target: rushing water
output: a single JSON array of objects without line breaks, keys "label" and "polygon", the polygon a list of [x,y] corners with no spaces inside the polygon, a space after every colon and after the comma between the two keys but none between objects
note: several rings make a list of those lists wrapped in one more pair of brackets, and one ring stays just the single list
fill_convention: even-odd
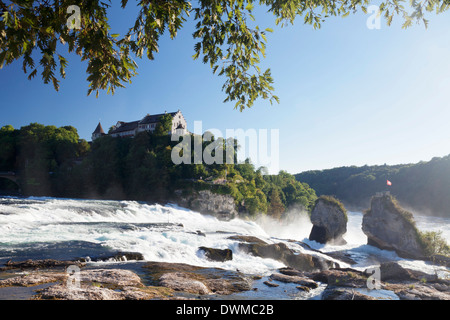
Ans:
[{"label": "rushing water", "polygon": [[[357,263],[351,267],[363,269],[387,260],[398,260],[414,268],[430,272],[449,272],[445,268],[428,265],[424,262],[401,259],[394,252],[383,250],[367,245],[367,238],[361,230],[362,214],[357,212],[350,212],[345,246],[325,246],[307,239],[312,226],[307,215],[300,213],[292,213],[287,221],[282,223],[268,218],[262,218],[252,221],[238,219],[224,221],[186,209],[171,205],[162,206],[130,201],[108,201],[44,198],[22,198],[4,197],[0,199],[0,265],[9,260],[42,259],[46,258],[61,259],[72,259],[82,257],[96,257],[108,252],[121,251],[142,253],[146,261],[179,262],[202,266],[215,267],[239,271],[250,274],[269,275],[276,269],[284,266],[282,262],[252,256],[240,251],[238,241],[229,239],[233,235],[252,235],[271,243],[283,241],[291,248],[300,252],[309,251],[293,240],[304,242],[314,249],[329,252],[343,250]],[[415,219],[420,230],[442,231],[443,236],[450,242],[450,219],[420,216]],[[233,251],[233,259],[226,262],[209,262],[198,249],[201,246],[223,249],[228,248]],[[319,254],[310,250],[310,254]],[[344,263],[339,263],[343,266],[349,266]]]}]

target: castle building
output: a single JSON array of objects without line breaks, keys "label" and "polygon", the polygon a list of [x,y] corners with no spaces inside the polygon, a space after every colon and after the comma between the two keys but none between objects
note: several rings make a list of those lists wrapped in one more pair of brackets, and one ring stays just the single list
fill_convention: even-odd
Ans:
[{"label": "castle building", "polygon": [[93,141],[98,138],[103,136],[106,135],[102,127],[100,121],[96,128],[94,132],[92,134],[92,141]]},{"label": "castle building", "polygon": [[[156,127],[159,122],[161,117],[167,113],[154,115],[147,114],[143,119],[135,121],[129,122],[119,121],[113,126],[108,134],[113,137],[134,137],[137,133],[145,131],[152,133],[155,131]],[[182,135],[187,133],[187,123],[185,119],[180,110],[176,112],[169,113],[172,117],[172,127],[168,134],[172,134],[176,133]],[[100,123],[99,123],[96,129],[92,135],[92,141],[104,135],[106,135],[103,130]]]}]

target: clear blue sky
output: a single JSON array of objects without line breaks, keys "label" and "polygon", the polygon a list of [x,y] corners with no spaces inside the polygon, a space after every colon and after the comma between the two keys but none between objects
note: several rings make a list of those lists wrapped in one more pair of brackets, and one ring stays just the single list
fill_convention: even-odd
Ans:
[{"label": "clear blue sky", "polygon": [[[126,89],[119,89],[113,97],[102,92],[97,99],[94,94],[87,97],[86,64],[78,61],[76,56],[70,56],[66,80],[62,80],[60,92],[55,92],[52,85],[44,85],[38,76],[29,82],[21,69],[21,61],[0,70],[0,126],[10,124],[17,128],[33,122],[56,126],[71,125],[77,128],[81,138],[88,140],[100,119],[105,131],[119,120],[130,121],[142,118],[145,114],[181,110],[188,122],[188,129],[192,129],[194,121],[203,120],[203,129],[216,128],[223,132],[227,129],[280,129],[280,168],[294,174],[306,170],[331,168],[337,166],[410,163],[450,154],[450,67],[447,60],[450,55],[450,24],[449,13],[431,16],[428,30],[422,24],[402,31],[399,17],[394,18],[394,24],[388,28],[383,21],[380,30],[369,30],[366,25],[367,16],[362,14],[328,20],[319,31],[302,24],[302,18],[293,26],[275,28],[273,15],[257,12],[259,27],[272,27],[275,31],[268,36],[267,58],[262,63],[263,68],[270,67],[275,80],[275,93],[280,99],[280,104],[271,105],[268,101],[260,100],[250,109],[240,112],[233,109],[234,103],[221,103],[226,98],[221,89],[224,79],[213,75],[209,66],[193,60],[192,23],[188,23],[174,41],[165,35],[161,40],[159,53],[154,61],[137,60],[139,74]],[[115,1],[111,22],[114,28],[111,33],[123,32],[124,26],[133,24],[133,8],[123,12]]]}]

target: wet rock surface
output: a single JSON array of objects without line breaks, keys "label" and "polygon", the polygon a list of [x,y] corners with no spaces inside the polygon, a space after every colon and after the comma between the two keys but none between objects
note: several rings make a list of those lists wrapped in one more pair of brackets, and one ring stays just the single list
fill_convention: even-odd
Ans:
[{"label": "wet rock surface", "polygon": [[228,237],[228,239],[233,240],[234,240],[251,244],[265,245],[269,244],[268,243],[254,236],[246,236],[240,235],[237,235],[233,236]]},{"label": "wet rock surface", "polygon": [[[311,275],[311,278],[318,282],[326,283],[328,285],[322,295],[322,299],[327,300],[367,300],[380,299],[377,295],[380,291],[391,292],[400,300],[446,300],[450,299],[450,280],[439,279],[424,273],[402,267],[395,262],[388,262],[380,266],[382,280],[380,283],[380,288],[376,290],[369,290],[367,284],[368,279],[371,274],[348,268],[344,269],[337,269],[322,271]],[[383,271],[387,273],[383,277]]]},{"label": "wet rock surface", "polygon": [[332,262],[312,255],[295,252],[283,243],[269,244],[263,243],[254,242],[250,243],[239,243],[239,249],[258,257],[274,259],[284,263],[288,266],[300,270],[309,271],[326,269],[335,265]]},{"label": "wet rock surface", "polygon": [[88,262],[111,262],[118,261],[116,262],[123,261],[140,261],[144,260],[144,256],[140,253],[136,252],[118,252],[114,254],[109,254],[101,255],[94,257],[84,257],[76,259],[78,261],[83,263]]},{"label": "wet rock surface", "polygon": [[345,208],[334,198],[327,196],[320,196],[317,200],[311,213],[311,220],[313,227],[310,234],[309,239],[325,244],[326,243],[331,243],[339,245],[347,243],[342,236],[347,232],[347,218]]},{"label": "wet rock surface", "polygon": [[151,288],[123,287],[119,290],[118,288],[114,290],[106,287],[98,286],[91,286],[83,285],[80,287],[69,287],[63,284],[58,284],[41,290],[40,289],[34,299],[39,300],[116,300],[148,300],[157,298],[162,299],[170,296],[171,292],[162,290],[159,288]]},{"label": "wet rock surface", "polygon": [[323,292],[322,297],[323,300],[377,300],[375,299],[377,298],[366,295],[355,290],[350,288],[345,288],[331,287],[333,288],[328,288]]},{"label": "wet rock surface", "polygon": [[36,286],[42,284],[51,283],[59,281],[63,281],[67,275],[60,273],[43,273],[45,274],[39,273],[33,273],[31,274],[27,274],[15,276],[6,279],[0,280],[0,288],[9,287],[29,287]]},{"label": "wet rock surface", "polygon": [[375,246],[381,249],[391,250],[395,251],[398,255],[405,258],[424,259],[426,255],[424,248],[419,239],[420,237],[419,232],[416,227],[412,214],[401,208],[392,196],[388,194],[380,194],[372,198],[370,208],[363,216],[362,229],[368,238],[368,244]]},{"label": "wet rock surface", "polygon": [[204,214],[210,214],[215,216],[220,219],[225,220],[229,220],[235,218],[238,214],[233,196],[222,194],[218,194],[214,193],[209,190],[202,190],[194,192],[188,195],[182,195],[182,190],[178,190],[174,193],[180,195],[173,201],[182,207],[186,207]]},{"label": "wet rock surface", "polygon": [[217,268],[207,268],[176,263],[169,263],[149,262],[145,267],[151,275],[155,284],[178,291],[206,295],[210,294],[229,295],[233,293],[251,290],[251,285],[252,279],[237,272],[225,270]]},{"label": "wet rock surface", "polygon": [[62,261],[53,259],[33,260],[29,259],[29,260],[17,262],[9,261],[6,263],[4,267],[0,267],[0,271],[12,270],[16,269],[23,270],[41,269],[62,268],[67,267],[72,265],[76,265],[80,267],[84,265],[84,263],[77,261]]},{"label": "wet rock surface", "polygon": [[140,277],[130,270],[116,269],[94,269],[92,270],[81,270],[77,276],[77,282],[67,273],[57,272],[45,270],[34,271],[29,274],[14,276],[6,279],[0,280],[0,288],[13,287],[33,287],[47,283],[52,284],[44,289],[39,289],[31,299],[72,300],[139,300],[159,298],[168,298],[171,294],[171,290],[166,288],[150,287],[144,286],[141,281]]},{"label": "wet rock surface", "polygon": [[385,284],[383,287],[394,292],[398,296],[400,300],[450,300],[450,292],[448,284],[444,285],[445,289],[441,286],[434,284],[425,284],[418,282],[420,283],[398,284]]},{"label": "wet rock surface", "polygon": [[[259,289],[268,292],[283,292],[295,290],[306,298],[313,296],[325,300],[362,300],[385,299],[416,300],[450,300],[450,281],[418,270],[413,270],[396,261],[383,262],[379,267],[381,278],[379,290],[368,290],[368,280],[372,273],[351,268],[330,268],[326,269],[285,267],[265,276],[245,275],[239,272],[216,268],[209,268],[180,263],[156,262],[140,262],[140,272],[116,268],[121,264],[113,265],[108,269],[80,263],[76,264],[72,261],[43,260],[10,262],[0,277],[0,290],[11,288],[37,288],[29,295],[33,299],[91,300],[135,300],[188,298],[199,299],[207,299],[237,295],[247,292],[254,292]],[[287,247],[271,245],[256,239],[244,243],[250,245],[258,245],[260,249],[269,246],[269,252],[282,256]],[[79,267],[78,284],[73,282],[74,278],[66,271],[69,266]]]},{"label": "wet rock surface", "polygon": [[199,251],[203,252],[205,256],[208,260],[215,261],[223,262],[226,261],[231,260],[233,259],[233,255],[232,250],[228,249],[222,249],[210,248],[202,246],[203,247],[199,247]]},{"label": "wet rock surface", "polygon": [[303,276],[295,275],[288,275],[279,273],[275,273],[270,276],[270,279],[286,283],[294,283],[299,285],[303,287],[313,288],[314,289],[318,287],[318,285],[315,281]]}]

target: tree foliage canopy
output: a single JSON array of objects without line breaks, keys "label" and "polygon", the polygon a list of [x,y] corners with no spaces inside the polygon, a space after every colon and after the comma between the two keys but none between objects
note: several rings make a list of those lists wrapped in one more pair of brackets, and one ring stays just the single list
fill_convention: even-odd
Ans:
[{"label": "tree foliage canopy", "polygon": [[[23,70],[30,80],[39,73],[45,83],[51,83],[58,91],[60,79],[65,78],[68,61],[61,52],[73,52],[86,62],[89,86],[88,94],[102,90],[112,93],[119,87],[125,87],[137,73],[137,65],[134,59],[144,57],[153,60],[158,50],[158,44],[161,36],[167,32],[173,39],[188,19],[193,19],[196,24],[192,35],[197,41],[194,48],[194,58],[210,65],[213,72],[226,78],[222,89],[226,94],[226,101],[234,101],[237,109],[242,110],[253,105],[254,101],[259,98],[268,99],[271,103],[279,98],[273,94],[273,80],[270,69],[262,70],[258,65],[264,56],[269,29],[261,30],[258,26],[252,27],[255,18],[252,13],[256,5],[267,8],[268,13],[273,15],[277,24],[292,24],[298,16],[303,18],[303,22],[317,28],[330,16],[347,16],[358,11],[366,12],[370,0],[206,0],[199,0],[192,3],[185,0],[141,0],[137,2],[139,9],[135,22],[123,36],[112,32],[108,19],[108,10],[113,1],[87,0],[16,0],[0,1],[0,68],[22,58]],[[405,0],[385,0],[379,5],[380,11],[390,25],[395,14],[403,17],[405,29],[416,21],[428,23],[424,15],[425,11],[440,13],[448,9],[450,0],[410,0],[405,9]],[[72,16],[68,8],[76,4],[80,9],[80,28],[69,28]],[[131,1],[121,0],[120,6],[125,9]],[[36,56],[40,57],[37,64]]]},{"label": "tree foliage canopy", "polygon": [[[286,208],[301,206],[308,211],[316,199],[315,191],[306,184],[296,181],[294,176],[282,171],[277,175],[262,175],[263,169],[255,170],[249,159],[243,163],[222,163],[174,164],[171,158],[172,151],[178,142],[173,142],[165,129],[164,134],[141,132],[133,138],[115,138],[109,135],[96,139],[91,145],[78,137],[77,130],[69,125],[61,128],[33,123],[16,130],[10,125],[0,128],[0,171],[11,171],[16,172],[24,192],[29,195],[39,195],[63,197],[122,199],[153,201],[168,201],[179,191],[189,193],[201,190],[210,190],[215,193],[231,195],[240,211],[251,215],[258,214],[268,214],[279,218]],[[191,139],[202,139],[202,150],[215,142],[192,134]],[[231,138],[223,141],[237,146],[237,140]],[[0,190],[7,187],[4,179],[0,179]],[[166,119],[160,119],[162,128]],[[195,150],[189,155],[194,159]],[[221,150],[226,153],[225,148]]]}]

